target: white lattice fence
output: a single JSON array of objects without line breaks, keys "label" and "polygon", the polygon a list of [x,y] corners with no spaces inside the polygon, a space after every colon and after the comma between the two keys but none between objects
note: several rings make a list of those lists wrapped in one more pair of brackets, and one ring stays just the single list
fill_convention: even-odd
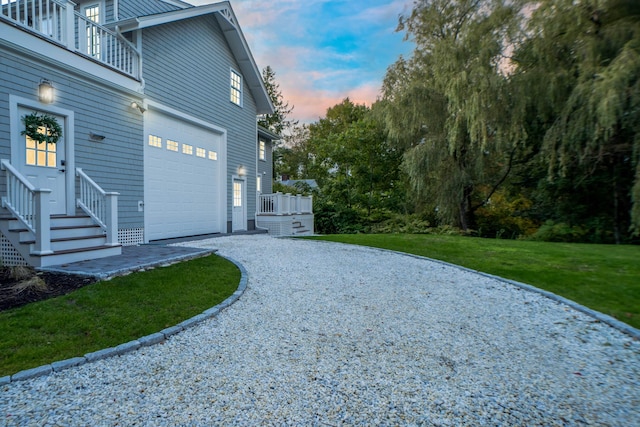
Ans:
[{"label": "white lattice fence", "polygon": [[118,241],[124,246],[133,246],[145,243],[144,242],[144,228],[136,228],[134,229],[122,229],[118,230]]},{"label": "white lattice fence", "polygon": [[0,232],[0,263],[5,266],[28,266],[28,264],[20,254],[13,246],[9,240]]}]

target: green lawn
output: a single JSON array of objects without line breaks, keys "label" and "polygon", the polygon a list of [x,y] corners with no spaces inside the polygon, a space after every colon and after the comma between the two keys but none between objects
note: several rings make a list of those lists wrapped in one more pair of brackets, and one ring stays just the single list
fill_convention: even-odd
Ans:
[{"label": "green lawn", "polygon": [[357,234],[314,237],[318,239],[383,248],[415,254],[448,262],[532,285],[554,293],[611,316],[636,328],[640,328],[640,246],[626,246],[554,243],[489,239],[442,235],[406,235],[396,234],[374,235]]},{"label": "green lawn", "polygon": [[136,273],[93,284],[67,295],[0,312],[0,377],[31,368],[119,345],[175,325],[212,307],[226,299],[237,289],[240,279],[240,272],[234,264],[218,256],[211,255],[205,257],[149,271]]}]

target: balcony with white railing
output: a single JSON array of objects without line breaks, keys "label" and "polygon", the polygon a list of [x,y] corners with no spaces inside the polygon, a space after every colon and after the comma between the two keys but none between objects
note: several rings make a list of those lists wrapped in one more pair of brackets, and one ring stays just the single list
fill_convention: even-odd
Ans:
[{"label": "balcony with white railing", "polygon": [[268,229],[270,234],[277,236],[286,236],[308,234],[313,234],[314,230],[313,197],[309,196],[285,194],[279,192],[274,194],[259,194],[256,221],[258,227]]},{"label": "balcony with white railing", "polygon": [[119,33],[98,24],[73,9],[75,5],[72,1],[64,0],[0,0],[0,21],[5,21],[17,27],[35,34],[39,37],[59,45],[136,79],[140,79],[140,58],[139,54],[133,45]]}]

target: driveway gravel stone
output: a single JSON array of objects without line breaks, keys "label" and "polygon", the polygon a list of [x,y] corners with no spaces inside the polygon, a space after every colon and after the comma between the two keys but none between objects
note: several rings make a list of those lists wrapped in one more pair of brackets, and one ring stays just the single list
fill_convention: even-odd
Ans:
[{"label": "driveway gravel stone", "polygon": [[28,380],[0,385],[0,425],[122,426],[299,425],[307,426],[372,425],[477,426],[481,425],[552,426],[582,425],[625,426],[640,425],[640,343],[622,332],[557,301],[492,278],[425,259],[356,246],[254,235],[222,237],[182,245],[218,249],[220,254],[240,262],[248,272],[247,290],[232,306],[158,344]]}]

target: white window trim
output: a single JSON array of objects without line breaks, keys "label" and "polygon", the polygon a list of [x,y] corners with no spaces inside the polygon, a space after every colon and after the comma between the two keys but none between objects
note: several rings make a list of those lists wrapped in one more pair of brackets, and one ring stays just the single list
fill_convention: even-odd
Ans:
[{"label": "white window trim", "polygon": [[105,17],[106,12],[105,1],[103,0],[95,0],[82,5],[81,8],[81,13],[83,17],[86,17],[86,9],[96,6],[98,6],[99,7],[100,17],[98,24],[103,25],[106,21],[106,15]]},{"label": "white window trim", "polygon": [[[229,82],[230,94],[229,99],[231,103],[240,107],[243,107],[243,77],[241,73],[234,69],[230,68],[229,78],[230,78]],[[239,102],[237,103],[231,99],[231,95],[235,89],[239,91]],[[236,74],[239,78],[239,88],[235,88],[232,84],[232,76]]]}]

